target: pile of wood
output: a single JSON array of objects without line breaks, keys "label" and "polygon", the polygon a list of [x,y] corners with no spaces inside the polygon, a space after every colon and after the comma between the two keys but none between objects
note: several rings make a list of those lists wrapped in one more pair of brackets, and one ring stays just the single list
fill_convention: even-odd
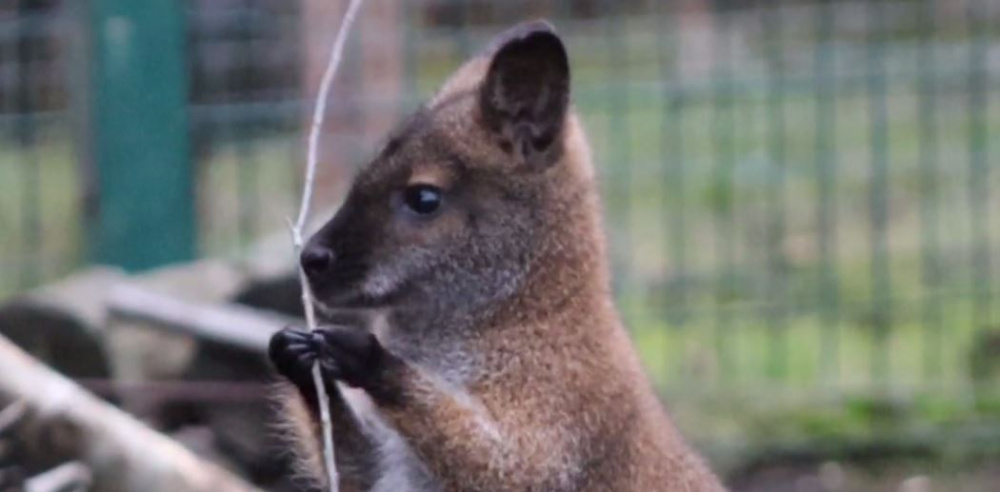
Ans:
[{"label": "pile of wood", "polygon": [[293,275],[263,279],[221,262],[201,262],[134,277],[113,270],[95,269],[0,305],[0,490],[183,491],[302,490],[303,484],[295,482],[286,448],[274,424],[279,420],[273,400],[275,379],[263,353],[271,333],[284,326],[298,323],[298,291]]}]

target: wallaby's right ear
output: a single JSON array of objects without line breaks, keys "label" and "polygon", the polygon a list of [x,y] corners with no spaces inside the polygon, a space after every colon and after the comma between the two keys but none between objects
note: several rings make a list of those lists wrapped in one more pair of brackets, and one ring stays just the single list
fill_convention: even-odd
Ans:
[{"label": "wallaby's right ear", "polygon": [[485,125],[500,137],[502,147],[531,166],[546,166],[558,158],[554,149],[563,126],[569,102],[570,78],[568,59],[563,43],[550,25],[542,20],[519,25],[500,35],[495,43],[489,68],[480,88],[480,107]]}]

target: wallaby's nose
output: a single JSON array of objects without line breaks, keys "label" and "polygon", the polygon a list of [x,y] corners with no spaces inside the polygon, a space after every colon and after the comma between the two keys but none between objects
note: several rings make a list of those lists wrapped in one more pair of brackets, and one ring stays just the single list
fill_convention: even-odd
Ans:
[{"label": "wallaby's nose", "polygon": [[326,273],[334,263],[335,256],[332,250],[326,247],[319,245],[310,244],[305,247],[301,254],[300,261],[303,269],[307,276],[313,279]]}]

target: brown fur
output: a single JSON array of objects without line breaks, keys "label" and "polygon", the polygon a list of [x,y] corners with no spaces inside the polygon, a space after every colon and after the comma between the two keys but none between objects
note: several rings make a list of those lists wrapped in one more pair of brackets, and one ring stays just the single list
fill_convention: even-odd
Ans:
[{"label": "brown fur", "polygon": [[[559,88],[559,59],[551,40],[538,31],[551,33],[548,26],[536,23],[519,26],[499,39],[493,49],[462,66],[422,110],[392,135],[382,153],[360,173],[342,211],[310,243],[337,251],[333,286],[316,278],[315,293],[327,307],[362,306],[388,313],[372,329],[388,355],[362,387],[363,393],[332,384],[337,450],[344,490],[547,490],[716,491],[723,487],[684,442],[660,406],[612,302],[595,174],[583,129],[570,107],[552,127],[542,112],[559,106],[557,100],[531,99],[538,111],[537,139],[524,142],[524,128],[492,120],[482,104],[506,104],[503,82],[516,79],[499,79],[498,95],[482,94],[496,51],[519,39],[542,51],[538,77],[556,77],[540,89]],[[392,207],[394,193],[417,182],[443,187],[446,201],[440,214],[431,220],[409,218]],[[511,50],[514,70],[537,55]],[[315,424],[304,426],[310,449],[317,450]],[[544,138],[550,129],[556,137],[550,145]]]}]

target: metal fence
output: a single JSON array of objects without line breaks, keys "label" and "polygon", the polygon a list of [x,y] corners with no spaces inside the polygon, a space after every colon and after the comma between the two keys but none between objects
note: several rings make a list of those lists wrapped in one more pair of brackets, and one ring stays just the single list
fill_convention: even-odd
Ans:
[{"label": "metal fence", "polygon": [[0,203],[0,252],[2,256],[1,291],[7,293],[31,286],[52,275],[66,271],[79,261],[65,241],[48,241],[49,233],[57,229],[72,236],[78,227],[71,217],[54,216],[53,209],[73,207],[79,195],[72,186],[75,180],[68,134],[68,86],[65,65],[55,51],[67,35],[65,19],[44,9],[5,3],[0,8],[0,163],[0,180],[3,184]]},{"label": "metal fence", "polygon": [[[765,387],[786,395],[827,395],[870,391],[967,393],[997,386],[1000,344],[1000,92],[1000,6],[991,1],[603,2],[599,1],[515,2],[456,1],[394,2],[371,0],[350,49],[347,71],[332,104],[323,200],[335,204],[334,186],[375,147],[388,123],[412,108],[458,64],[501,28],[530,16],[552,18],[569,46],[574,75],[574,99],[590,134],[601,173],[620,304],[656,383],[666,390],[750,395]],[[313,52],[323,53],[339,10],[308,1],[186,1],[189,133],[196,201],[197,255],[232,256],[264,235],[280,231],[296,205],[302,158],[300,133],[314,73]],[[86,36],[88,15],[71,2],[18,2],[0,14],[0,291],[7,296],[87,264],[88,230],[95,197],[85,127],[91,120],[81,117],[74,40]]]}]

